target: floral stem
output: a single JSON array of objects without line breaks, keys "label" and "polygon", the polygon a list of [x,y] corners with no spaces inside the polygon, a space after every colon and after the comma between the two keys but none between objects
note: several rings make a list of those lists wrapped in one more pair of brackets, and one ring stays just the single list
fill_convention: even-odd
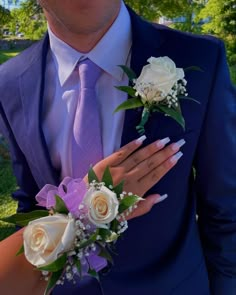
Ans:
[{"label": "floral stem", "polygon": [[139,125],[136,126],[136,128],[139,134],[142,135],[145,133],[145,129],[144,127],[148,120],[150,116],[150,112],[149,108],[145,107],[144,108],[142,113],[142,117],[140,122]]}]

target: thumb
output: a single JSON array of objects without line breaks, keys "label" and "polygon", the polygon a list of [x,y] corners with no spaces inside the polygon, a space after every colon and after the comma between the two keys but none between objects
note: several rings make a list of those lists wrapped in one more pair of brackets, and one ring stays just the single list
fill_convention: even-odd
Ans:
[{"label": "thumb", "polygon": [[147,196],[144,200],[139,202],[136,209],[129,215],[127,216],[126,220],[133,219],[133,218],[141,216],[149,212],[155,204],[159,203],[165,200],[168,196],[167,194],[160,196],[162,195],[157,194],[154,194]]}]

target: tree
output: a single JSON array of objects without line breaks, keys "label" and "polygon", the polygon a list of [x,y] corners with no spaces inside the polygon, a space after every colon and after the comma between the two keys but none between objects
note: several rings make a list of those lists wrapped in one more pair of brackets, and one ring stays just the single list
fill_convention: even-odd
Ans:
[{"label": "tree", "polygon": [[2,35],[2,31],[3,27],[10,19],[10,12],[9,10],[4,8],[4,7],[0,5],[0,35]]},{"label": "tree", "polygon": [[44,34],[46,30],[46,22],[43,14],[40,8],[40,6],[38,6],[34,0],[30,0],[23,2],[20,4],[20,8],[14,9],[11,12],[11,20],[8,25],[10,30],[13,32],[19,32],[24,33],[24,35],[28,38],[32,40],[36,40],[41,38]]},{"label": "tree", "polygon": [[171,19],[179,17],[183,17],[186,22],[175,25],[179,30],[180,29],[191,32],[195,30],[196,25],[193,20],[195,16],[205,3],[205,0],[175,0],[177,1],[169,0],[126,0],[126,3],[131,7],[139,14],[145,18],[151,21],[157,21],[159,17],[164,16]]},{"label": "tree", "polygon": [[224,3],[222,7],[222,19],[224,20],[223,24],[223,28],[222,28],[227,34],[236,35],[236,0],[227,0],[229,1],[224,1]]},{"label": "tree", "polygon": [[198,16],[198,19],[208,19],[209,21],[205,24],[203,26],[203,32],[206,33],[212,33],[220,36],[224,36],[226,34],[236,34],[236,0],[209,0],[205,6],[200,12]]},{"label": "tree", "polygon": [[228,56],[229,64],[236,67],[236,0],[209,0],[205,7],[201,10],[198,16],[198,19],[206,19],[209,21],[204,24],[202,28],[204,33],[212,34],[220,37],[225,40]]}]

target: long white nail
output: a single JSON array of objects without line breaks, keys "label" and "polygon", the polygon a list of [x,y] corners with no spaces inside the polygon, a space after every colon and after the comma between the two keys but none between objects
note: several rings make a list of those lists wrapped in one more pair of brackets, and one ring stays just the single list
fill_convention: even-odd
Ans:
[{"label": "long white nail", "polygon": [[161,196],[158,196],[154,204],[160,203],[161,202],[165,200],[168,196],[169,195],[165,194]]},{"label": "long white nail", "polygon": [[170,138],[168,137],[165,138],[160,140],[158,140],[156,144],[158,148],[162,148],[163,147],[168,143],[170,142]]},{"label": "long white nail", "polygon": [[177,161],[183,156],[183,153],[181,152],[179,152],[177,153],[170,158],[170,162],[173,164],[178,162]]},{"label": "long white nail", "polygon": [[136,140],[136,143],[139,144],[144,142],[144,139],[145,141],[147,137],[144,135],[142,136]]},{"label": "long white nail", "polygon": [[179,147],[181,147],[187,142],[183,139],[180,140],[172,145],[172,150],[177,151],[181,148]]}]

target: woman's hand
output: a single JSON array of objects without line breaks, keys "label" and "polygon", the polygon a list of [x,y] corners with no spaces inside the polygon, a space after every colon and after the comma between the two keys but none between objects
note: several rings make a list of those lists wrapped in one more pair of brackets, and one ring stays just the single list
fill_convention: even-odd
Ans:
[{"label": "woman's hand", "polygon": [[[124,179],[124,190],[127,192],[131,192],[140,196],[141,197],[163,177],[171,168],[175,166],[178,161],[183,154],[179,150],[181,146],[186,142],[183,139],[166,147],[164,146],[171,140],[167,138],[159,140],[141,149],[137,150],[142,144],[147,137],[143,136],[138,139],[129,143],[108,157],[96,164],[93,168],[99,179],[101,179],[104,171],[108,165],[113,178],[114,184],[115,186]],[[150,211],[153,205],[165,199],[168,195],[161,196],[157,194],[146,196],[145,201],[139,202],[138,207],[133,213],[129,215],[127,219],[130,219],[144,214]]]}]

